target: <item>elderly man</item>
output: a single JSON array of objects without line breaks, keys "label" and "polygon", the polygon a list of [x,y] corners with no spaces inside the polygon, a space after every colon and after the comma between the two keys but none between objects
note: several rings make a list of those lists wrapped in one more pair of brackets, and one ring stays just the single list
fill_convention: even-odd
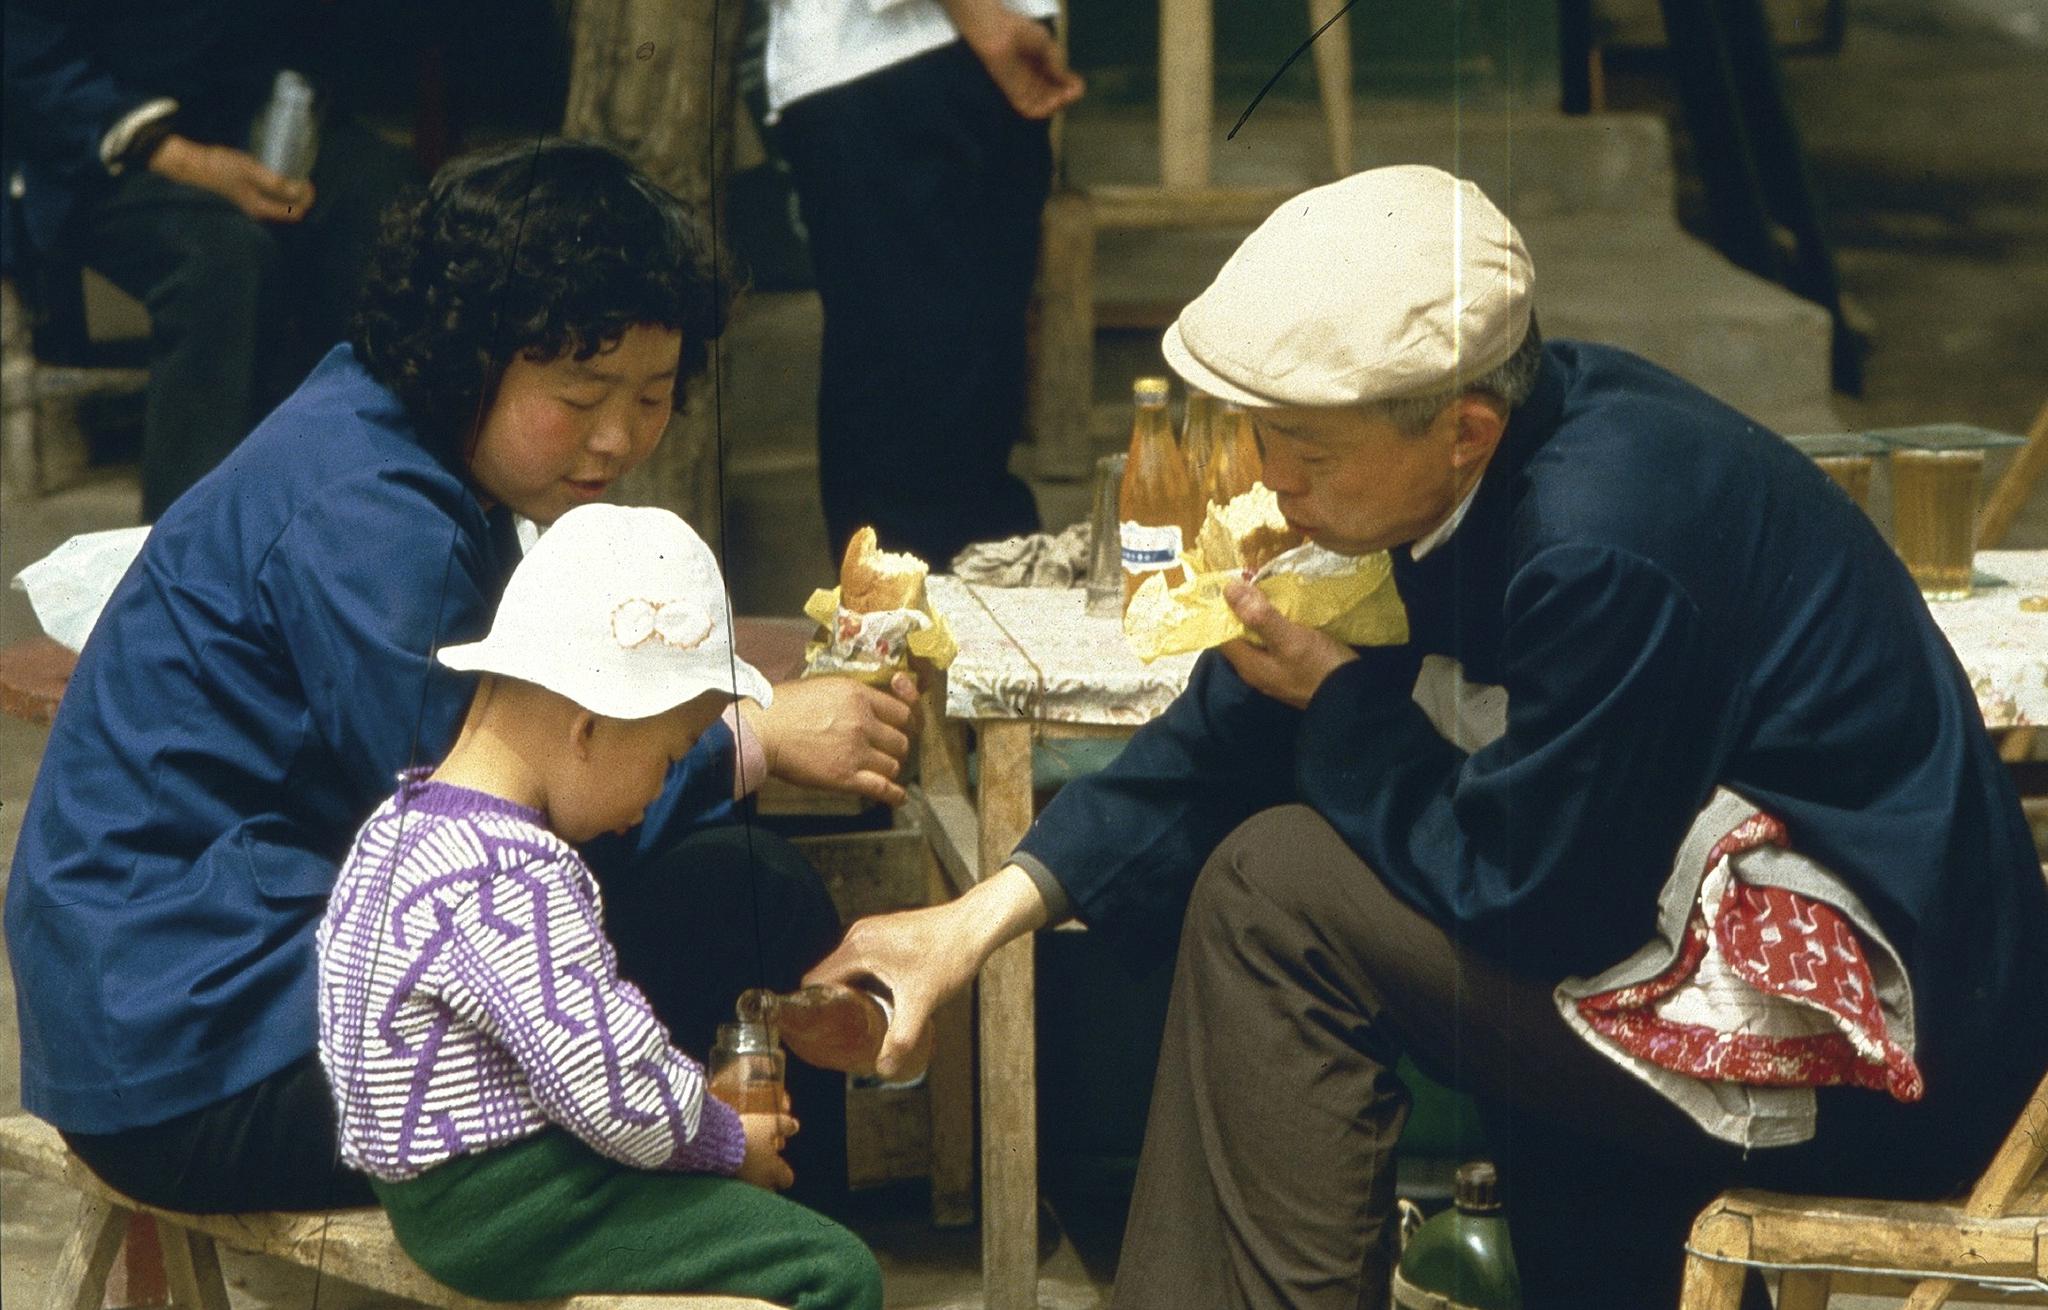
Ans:
[{"label": "elderly man", "polygon": [[1413,633],[1406,647],[1354,650],[1279,617],[1249,585],[1230,598],[1256,636],[1202,658],[1184,695],[1104,772],[1063,791],[999,873],[953,905],[860,924],[820,973],[873,972],[897,992],[887,1064],[999,943],[1071,912],[1142,958],[1178,946],[1173,997],[1117,1286],[1116,1305],[1381,1306],[1387,1295],[1392,1158],[1408,1098],[1392,1071],[1401,1054],[1477,1098],[1502,1177],[1527,1306],[1673,1306],[1687,1221],[1717,1188],[1740,1181],[1812,1191],[1940,1194],[1980,1169],[2048,1058],[2048,898],[2027,829],[1960,670],[1904,570],[1857,509],[1792,447],[1689,385],[1613,348],[1539,341],[1521,238],[1476,188],[1430,168],[1378,169],[1301,195],[1267,219],[1165,336],[1166,358],[1191,384],[1254,408],[1270,483],[1290,521],[1339,553],[1388,550]]}]

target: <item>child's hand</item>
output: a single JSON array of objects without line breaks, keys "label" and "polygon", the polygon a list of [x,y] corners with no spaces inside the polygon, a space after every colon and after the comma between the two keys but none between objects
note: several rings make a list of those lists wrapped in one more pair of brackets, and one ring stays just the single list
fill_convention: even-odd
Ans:
[{"label": "child's hand", "polygon": [[785,1141],[799,1130],[797,1120],[786,1114],[744,1114],[740,1116],[746,1142],[745,1154],[737,1172],[738,1178],[769,1191],[783,1191],[794,1183],[794,1172],[780,1154]]}]

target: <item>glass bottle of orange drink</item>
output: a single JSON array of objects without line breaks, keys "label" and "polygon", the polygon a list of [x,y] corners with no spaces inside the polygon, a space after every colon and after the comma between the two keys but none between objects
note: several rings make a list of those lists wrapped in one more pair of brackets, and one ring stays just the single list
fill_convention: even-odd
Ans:
[{"label": "glass bottle of orange drink", "polygon": [[1226,402],[1216,416],[1209,459],[1200,480],[1205,502],[1225,505],[1251,488],[1262,477],[1262,461],[1251,419],[1243,406]]},{"label": "glass bottle of orange drink", "polygon": [[1120,538],[1126,610],[1139,585],[1153,572],[1166,572],[1169,587],[1186,579],[1178,559],[1185,546],[1192,543],[1202,521],[1204,503],[1175,441],[1167,408],[1167,384],[1164,378],[1146,377],[1134,382],[1135,417],[1119,499]]},{"label": "glass bottle of orange drink", "polygon": [[[742,1022],[754,1021],[766,1025],[792,1054],[811,1065],[861,1076],[873,1076],[890,1019],[883,1002],[872,990],[840,983],[820,983],[784,994],[756,988],[741,993],[735,1009]],[[899,1077],[915,1077],[930,1059],[932,1030],[927,1026],[922,1046],[913,1055],[910,1069],[899,1072]]]}]

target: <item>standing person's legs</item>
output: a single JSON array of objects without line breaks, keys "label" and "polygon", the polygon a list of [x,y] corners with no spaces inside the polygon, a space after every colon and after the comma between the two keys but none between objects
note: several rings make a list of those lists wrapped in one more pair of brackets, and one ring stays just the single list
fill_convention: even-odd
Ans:
[{"label": "standing person's legs", "polygon": [[785,110],[778,138],[797,185],[826,319],[819,401],[820,482],[834,551],[863,523],[874,523],[886,547],[913,550],[940,569],[968,541],[1033,531],[1040,522],[1028,487],[1007,472],[1008,453],[1022,431],[1023,317],[1037,252],[1036,229],[1051,174],[1045,124],[1020,121],[970,51],[957,43],[801,101]]},{"label": "standing person's legs", "polygon": [[[837,912],[816,871],[787,840],[757,827],[732,824],[695,832],[661,854],[628,867],[595,869],[603,894],[606,931],[617,950],[621,974],[641,989],[679,1047],[701,1061],[708,1056],[718,1024],[733,1022],[735,998],[748,987],[794,990],[805,972],[835,946],[843,933]],[[784,1153],[798,1179],[791,1195],[809,1204],[834,1207],[846,1194],[845,1076],[789,1059],[785,1078],[800,1129]]]},{"label": "standing person's legs", "polygon": [[152,323],[142,469],[144,520],[153,522],[175,498],[223,459],[252,427],[267,399],[259,385],[281,333],[281,252],[275,233],[218,196],[135,169],[118,180],[107,194],[81,207],[73,222],[71,239],[81,261],[145,305]]},{"label": "standing person's legs", "polygon": [[[1604,1208],[1588,1223],[1579,1160],[1533,1149],[1564,1138],[1546,1137],[1502,1162],[1529,1310],[1551,1304],[1671,1304],[1686,1221],[1738,1159],[1646,1087],[1584,1045],[1555,1013],[1548,990],[1475,958],[1390,892],[1318,815],[1298,805],[1265,812],[1235,831],[1203,869],[1186,916],[1153,1104],[1115,1292],[1118,1309],[1185,1304],[1192,1293],[1224,1305],[1383,1306],[1391,1264],[1392,1151],[1405,1118],[1408,1097],[1391,1070],[1404,1049],[1433,1075],[1496,1104],[1513,1098],[1524,1123],[1579,1128],[1622,1146],[1641,1195],[1667,1195],[1672,1205]],[[1571,1299],[1553,1300],[1553,1272],[1570,1271]],[[1537,1250],[1524,1237],[1539,1231],[1547,1245]]]}]

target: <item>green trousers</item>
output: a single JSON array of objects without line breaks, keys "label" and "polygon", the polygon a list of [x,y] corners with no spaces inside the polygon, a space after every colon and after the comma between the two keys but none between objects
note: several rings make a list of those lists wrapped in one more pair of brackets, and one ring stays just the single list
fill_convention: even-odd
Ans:
[{"label": "green trousers", "polygon": [[490,1300],[542,1299],[586,1293],[702,1292],[752,1296],[805,1310],[879,1310],[883,1302],[879,1267],[864,1243],[843,1226],[794,1202],[733,1178],[636,1170],[602,1157],[563,1130],[552,1128],[510,1146],[456,1158],[402,1183],[372,1183],[407,1254],[436,1279],[467,1295]]}]

